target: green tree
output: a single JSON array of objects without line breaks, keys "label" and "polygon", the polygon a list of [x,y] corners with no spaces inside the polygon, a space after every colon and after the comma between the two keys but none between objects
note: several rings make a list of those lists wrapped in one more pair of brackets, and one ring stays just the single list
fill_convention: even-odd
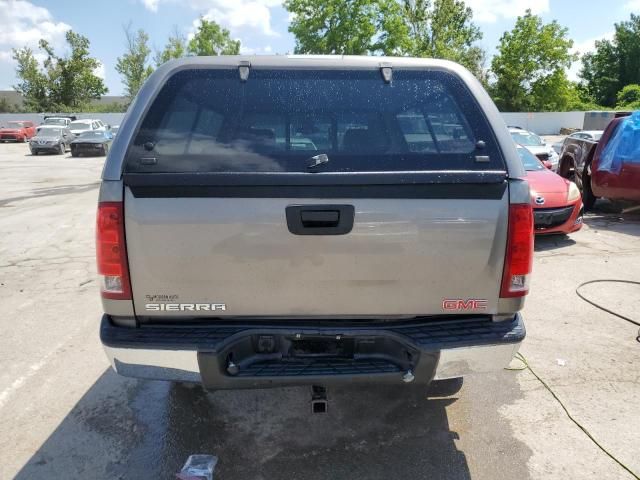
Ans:
[{"label": "green tree", "polygon": [[478,76],[482,76],[485,56],[484,51],[474,44],[483,37],[480,30],[472,21],[474,12],[461,0],[408,0],[404,0],[403,9],[403,16],[408,26],[411,46],[408,53],[414,56],[447,59],[463,64]]},{"label": "green tree", "polygon": [[49,83],[47,77],[40,68],[32,50],[26,47],[16,50],[14,48],[12,57],[17,62],[16,73],[19,82],[13,88],[22,95],[24,107],[25,111],[45,111],[50,110],[49,88]]},{"label": "green tree", "polygon": [[586,88],[589,92],[599,103],[609,106],[614,106],[616,101],[616,95],[622,86],[618,76],[619,68],[616,49],[613,43],[607,40],[596,41],[596,50],[582,56],[582,68],[579,74]]},{"label": "green tree", "polygon": [[240,41],[231,39],[230,32],[219,25],[213,20],[210,21],[200,16],[200,22],[195,33],[193,38],[188,42],[188,52],[193,55],[202,56],[235,55],[239,54],[240,48]]},{"label": "green tree", "polygon": [[387,54],[403,54],[411,48],[408,33],[408,27],[402,16],[402,6],[395,0],[285,0],[284,7],[294,15],[288,29],[295,37],[295,52],[305,54],[333,54],[360,55],[380,53]]},{"label": "green tree", "polygon": [[607,108],[597,104],[593,98],[586,89],[583,83],[570,81],[568,86],[567,95],[566,111],[578,111],[601,110],[606,110]]},{"label": "green tree", "polygon": [[640,85],[636,84],[631,84],[624,87],[617,94],[617,102],[616,107],[621,109],[625,108],[629,108],[631,106],[640,105]]},{"label": "green tree", "polygon": [[125,87],[125,94],[131,102],[145,81],[153,71],[153,67],[148,64],[151,51],[148,45],[149,37],[145,31],[140,29],[136,32],[132,32],[131,23],[124,27],[126,50],[122,56],[118,57],[115,69],[122,77],[122,82]]},{"label": "green tree", "polygon": [[79,110],[91,100],[99,98],[108,91],[102,79],[94,74],[95,70],[100,66],[100,62],[89,55],[89,39],[70,30],[65,33],[70,53],[63,57],[56,55],[51,45],[45,40],[39,40],[39,48],[47,55],[41,69],[30,48],[13,49],[13,59],[17,62],[16,73],[19,82],[13,88],[23,95],[26,109],[33,111],[51,111],[55,110],[64,111]]},{"label": "green tree", "polygon": [[160,66],[170,60],[180,58],[186,56],[187,52],[187,45],[186,38],[179,31],[177,27],[174,27],[174,33],[170,35],[166,45],[165,46],[162,51],[157,51],[154,59],[156,66]]},{"label": "green tree", "polygon": [[97,60],[89,55],[90,41],[85,37],[70,30],[66,34],[66,40],[70,49],[70,55],[63,57],[57,56],[48,42],[41,40],[39,45],[47,54],[47,58],[44,63],[45,68],[48,72],[52,104],[61,109],[79,109],[93,99],[98,99],[108,91],[102,79],[95,74],[96,69],[102,64]]},{"label": "green tree", "polygon": [[631,14],[630,20],[615,24],[615,32],[613,40],[604,40],[596,42],[595,51],[584,55],[582,59],[582,68],[580,75],[590,93],[599,103],[611,107],[615,106],[617,101],[617,93],[625,86],[631,84],[640,84],[640,15]]},{"label": "green tree", "polygon": [[0,98],[0,113],[12,113],[17,111],[16,105],[11,104],[8,100],[7,98]]},{"label": "green tree", "polygon": [[574,42],[567,37],[568,30],[554,21],[548,24],[543,24],[542,19],[527,10],[525,15],[517,18],[514,28],[502,35],[498,48],[498,54],[492,59],[491,70],[495,80],[491,87],[494,99],[501,111],[529,111],[566,110],[570,94],[569,82],[565,73],[577,56],[569,52]]},{"label": "green tree", "polygon": [[369,54],[402,55],[448,59],[465,65],[481,79],[486,73],[484,69],[485,52],[475,43],[482,38],[481,32],[472,22],[472,11],[462,0],[286,0],[283,5],[294,16],[288,30],[294,34],[296,42],[295,53],[364,55]]},{"label": "green tree", "polygon": [[107,103],[103,103],[89,104],[81,111],[86,112],[105,113],[122,112],[126,112],[128,105],[125,103],[115,101]]}]

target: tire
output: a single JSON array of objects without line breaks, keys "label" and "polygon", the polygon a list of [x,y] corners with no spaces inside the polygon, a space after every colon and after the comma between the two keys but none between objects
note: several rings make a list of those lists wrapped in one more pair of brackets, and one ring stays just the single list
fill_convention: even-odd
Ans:
[{"label": "tire", "polygon": [[37,156],[38,155],[38,151],[36,150],[35,150],[31,152],[33,156]]},{"label": "tire", "polygon": [[573,180],[570,178],[572,175],[570,171],[573,162],[570,157],[563,157],[560,161],[558,165],[557,174],[566,179]]},{"label": "tire", "polygon": [[26,143],[27,138],[25,137],[27,136],[23,136],[20,141],[22,143]]},{"label": "tire", "polygon": [[591,177],[588,173],[588,169],[589,165],[587,165],[583,171],[582,180],[582,199],[585,211],[589,211],[593,209],[597,198],[593,193],[591,185]]},{"label": "tire", "polygon": [[73,158],[74,157],[78,157],[79,155],[79,153],[74,151],[71,152]]}]

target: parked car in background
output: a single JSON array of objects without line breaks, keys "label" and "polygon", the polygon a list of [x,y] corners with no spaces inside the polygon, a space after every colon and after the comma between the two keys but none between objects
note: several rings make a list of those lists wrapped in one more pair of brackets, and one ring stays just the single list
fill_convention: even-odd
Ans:
[{"label": "parked car in background", "polygon": [[552,147],[552,146],[544,142],[542,138],[536,134],[527,130],[513,127],[509,127],[509,131],[516,144],[523,146],[526,148],[543,162],[549,162],[551,171],[557,171],[558,161],[558,155]]},{"label": "parked car in background", "polygon": [[45,116],[44,121],[42,125],[51,125],[64,127],[68,128],[72,121],[74,121],[78,118],[75,116]]},{"label": "parked car in background", "polygon": [[31,138],[35,133],[35,124],[30,121],[8,121],[6,126],[0,129],[0,141],[4,142],[7,141],[24,142]]},{"label": "parked car in background", "polygon": [[71,142],[71,153],[73,157],[84,156],[103,156],[107,154],[112,142],[113,136],[109,131],[97,130],[86,131],[81,134]]},{"label": "parked car in background", "polygon": [[557,142],[553,144],[553,148],[556,152],[556,153],[560,154],[565,143],[569,139],[577,138],[595,141],[597,142],[601,137],[604,131],[600,130],[591,130],[587,131],[579,131],[567,136],[563,141]]},{"label": "parked car in background", "polygon": [[562,177],[574,181],[581,190],[585,209],[590,210],[598,197],[605,197],[614,200],[621,200],[640,201],[640,165],[631,163],[625,164],[619,172],[605,171],[598,169],[603,151],[622,123],[627,117],[619,117],[611,120],[598,141],[585,138],[575,138],[567,139],[561,152],[558,172]]},{"label": "parked car in background", "polygon": [[527,179],[530,185],[531,201],[534,211],[534,228],[536,234],[568,234],[579,230],[583,223],[583,207],[580,192],[575,183],[561,177],[544,166],[542,162],[527,149],[519,145],[517,149],[527,174]]},{"label": "parked car in background", "polygon": [[39,129],[35,136],[30,139],[29,144],[30,151],[33,155],[37,155],[40,153],[52,153],[65,154],[70,147],[70,144],[73,139],[73,136],[70,130],[66,127],[54,126],[49,125]]},{"label": "parked car in background", "polygon": [[105,131],[109,129],[109,126],[105,124],[100,120],[94,119],[80,119],[72,122],[69,126],[70,130],[75,136],[79,136],[80,134],[89,131]]}]

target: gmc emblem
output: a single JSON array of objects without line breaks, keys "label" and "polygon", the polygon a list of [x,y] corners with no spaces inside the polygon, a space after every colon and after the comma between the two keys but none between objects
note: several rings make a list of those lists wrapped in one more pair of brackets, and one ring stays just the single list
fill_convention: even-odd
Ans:
[{"label": "gmc emblem", "polygon": [[486,310],[488,306],[488,301],[485,299],[443,299],[442,306],[443,310],[454,310],[458,311],[463,310],[463,311],[470,310]]}]

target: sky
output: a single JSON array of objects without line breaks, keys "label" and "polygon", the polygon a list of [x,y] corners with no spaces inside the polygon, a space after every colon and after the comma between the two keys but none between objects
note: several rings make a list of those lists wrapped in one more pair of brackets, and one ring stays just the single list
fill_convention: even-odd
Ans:
[{"label": "sky", "polygon": [[[294,37],[288,32],[289,14],[278,0],[113,0],[106,1],[76,0],[0,0],[0,90],[8,90],[16,83],[15,63],[11,58],[11,49],[29,46],[36,49],[39,38],[46,38],[60,53],[65,51],[64,34],[69,28],[89,38],[91,45],[91,52],[103,65],[95,72],[103,77],[111,95],[120,95],[123,91],[121,80],[115,69],[116,58],[124,52],[124,38],[123,27],[131,22],[134,29],[143,28],[149,35],[152,48],[157,51],[163,47],[168,36],[177,29],[186,36],[192,33],[199,16],[214,20],[230,30],[232,37],[242,41],[241,53],[254,54],[293,53]],[[628,19],[630,13],[640,13],[640,0],[466,0],[474,12],[474,21],[484,34],[481,44],[490,57],[494,55],[500,36],[513,27],[516,17],[523,14],[527,8],[542,16],[545,22],[555,20],[569,29],[569,37],[575,41],[574,49],[581,54],[592,50],[596,39],[613,37],[614,23]],[[569,72],[569,77],[576,80],[580,64],[576,63]]]}]

